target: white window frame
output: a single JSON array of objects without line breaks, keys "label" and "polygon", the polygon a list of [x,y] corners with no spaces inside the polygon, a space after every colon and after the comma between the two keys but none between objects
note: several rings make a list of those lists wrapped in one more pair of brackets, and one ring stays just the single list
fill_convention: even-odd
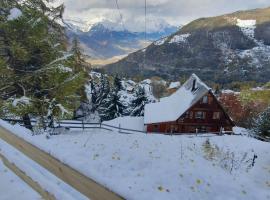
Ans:
[{"label": "white window frame", "polygon": [[[215,120],[219,120],[221,117],[221,113],[218,111],[214,112],[213,113],[213,119]],[[217,118],[217,116],[218,116],[218,117]]]},{"label": "white window frame", "polygon": [[208,104],[208,96],[206,95],[207,96],[203,96],[202,100],[202,104]]},{"label": "white window frame", "polygon": [[[207,114],[203,111],[196,111],[195,114],[195,119],[205,119],[206,115]],[[201,113],[201,115],[198,115],[198,113]]]}]

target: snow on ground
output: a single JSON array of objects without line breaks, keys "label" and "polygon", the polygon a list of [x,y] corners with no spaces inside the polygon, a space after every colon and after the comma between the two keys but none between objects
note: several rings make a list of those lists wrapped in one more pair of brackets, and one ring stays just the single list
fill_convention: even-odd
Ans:
[{"label": "snow on ground", "polygon": [[247,129],[240,127],[233,127],[233,132],[237,135],[247,135],[248,137],[249,133],[248,129]]},{"label": "snow on ground", "polygon": [[[86,132],[69,132],[63,135],[56,136],[46,139],[45,135],[32,136],[23,128],[17,126],[13,126],[1,121],[0,124],[12,130],[19,136],[48,152],[70,166],[110,188],[127,199],[137,199],[144,200],[153,199],[157,200],[162,199],[179,200],[180,198],[184,200],[193,199],[207,200],[211,199],[220,200],[270,200],[270,144],[263,142],[244,136],[214,136],[210,137],[182,136],[169,136],[154,134],[138,134],[124,135],[97,129]],[[255,160],[252,167],[254,155],[259,156]]]},{"label": "snow on ground", "polygon": [[10,11],[10,13],[7,18],[8,21],[15,20],[22,16],[22,11],[20,9],[16,8],[12,8]]},{"label": "snow on ground", "polygon": [[257,46],[251,49],[239,51],[238,54],[240,57],[241,58],[246,58],[251,65],[257,68],[261,68],[262,66],[261,62],[268,62],[270,61],[270,57],[269,55],[270,51],[270,47],[266,45],[265,45],[263,41],[260,41],[255,38],[256,20],[243,20],[237,19],[237,23],[236,25],[240,27],[241,31],[250,39],[254,41],[257,45]]},{"label": "snow on ground", "polygon": [[161,39],[156,41],[155,43],[154,41],[154,45],[159,46],[164,44],[168,38],[166,37],[165,37]]},{"label": "snow on ground", "polygon": [[244,34],[250,38],[254,38],[255,31],[256,25],[256,20],[243,20],[237,19],[237,26],[239,26]]},{"label": "snow on ground", "polygon": [[176,35],[168,42],[171,43],[179,43],[177,44],[181,43],[186,42],[188,37],[192,34],[186,33],[188,34]]},{"label": "snow on ground", "polygon": [[22,180],[18,177],[4,165],[1,159],[0,160],[0,199],[3,200],[10,200],[14,199],[27,200],[33,200],[42,199],[40,195],[36,192]]},{"label": "snow on ground", "polygon": [[110,121],[108,121],[102,122],[105,124],[117,127],[119,127],[123,128],[136,130],[141,131],[145,131],[144,121],[144,117],[132,117],[129,116],[125,117],[121,117],[114,119]]},{"label": "snow on ground", "polygon": [[240,93],[232,90],[226,89],[227,90],[222,90],[221,93],[224,94],[240,94]]},{"label": "snow on ground", "polygon": [[251,49],[241,51],[237,54],[242,58],[246,58],[248,59],[250,64],[251,64],[257,68],[263,67],[261,65],[261,61],[264,62],[269,62],[270,60],[270,46],[264,45],[263,42],[255,40],[255,42],[259,45]]}]

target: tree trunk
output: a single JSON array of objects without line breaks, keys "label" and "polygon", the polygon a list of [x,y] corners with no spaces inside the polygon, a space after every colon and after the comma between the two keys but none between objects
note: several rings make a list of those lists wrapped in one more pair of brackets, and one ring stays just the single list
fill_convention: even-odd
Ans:
[{"label": "tree trunk", "polygon": [[25,114],[23,117],[23,121],[24,125],[27,129],[33,130],[33,128],[31,124],[31,120],[30,119],[29,114]]}]

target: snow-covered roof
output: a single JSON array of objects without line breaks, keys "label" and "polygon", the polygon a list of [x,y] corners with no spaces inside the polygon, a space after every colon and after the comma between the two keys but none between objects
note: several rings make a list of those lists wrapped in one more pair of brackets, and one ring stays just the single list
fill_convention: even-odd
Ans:
[{"label": "snow-covered roof", "polygon": [[181,83],[179,82],[171,82],[168,89],[173,89],[177,88],[181,86]]},{"label": "snow-covered roof", "polygon": [[208,93],[211,89],[205,84],[193,73],[192,76],[173,94],[171,96],[160,99],[160,102],[156,103],[146,104],[145,108],[145,112],[144,123],[147,124],[175,121],[192,106],[201,99],[204,95]]}]

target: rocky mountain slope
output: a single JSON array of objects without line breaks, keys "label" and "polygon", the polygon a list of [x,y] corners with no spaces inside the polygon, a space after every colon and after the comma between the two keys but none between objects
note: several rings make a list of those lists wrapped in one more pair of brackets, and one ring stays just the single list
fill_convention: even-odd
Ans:
[{"label": "rocky mountain slope", "polygon": [[105,66],[106,70],[110,73],[116,73],[131,76],[141,75],[146,77],[159,76],[169,79],[175,79],[180,77],[188,76],[192,73],[195,73],[205,80],[210,80],[222,83],[228,83],[234,81],[251,81],[264,82],[269,81],[270,77],[270,8],[241,11],[216,17],[198,19],[188,24],[172,35],[152,43],[149,47],[131,54],[127,57],[118,62]]},{"label": "rocky mountain slope", "polygon": [[86,25],[84,27],[81,23],[78,25],[79,22],[69,21],[70,26],[67,30],[68,37],[71,38],[78,37],[84,50],[86,54],[93,58],[98,59],[106,59],[111,58],[117,56],[124,55],[138,50],[143,48],[150,43],[165,36],[167,36],[177,31],[177,27],[171,26],[165,26],[164,29],[159,32],[155,32],[147,33],[147,41],[145,41],[145,37],[143,32],[131,32],[127,30],[115,30],[112,28],[107,26],[102,23],[98,23],[93,25],[88,29]]}]

